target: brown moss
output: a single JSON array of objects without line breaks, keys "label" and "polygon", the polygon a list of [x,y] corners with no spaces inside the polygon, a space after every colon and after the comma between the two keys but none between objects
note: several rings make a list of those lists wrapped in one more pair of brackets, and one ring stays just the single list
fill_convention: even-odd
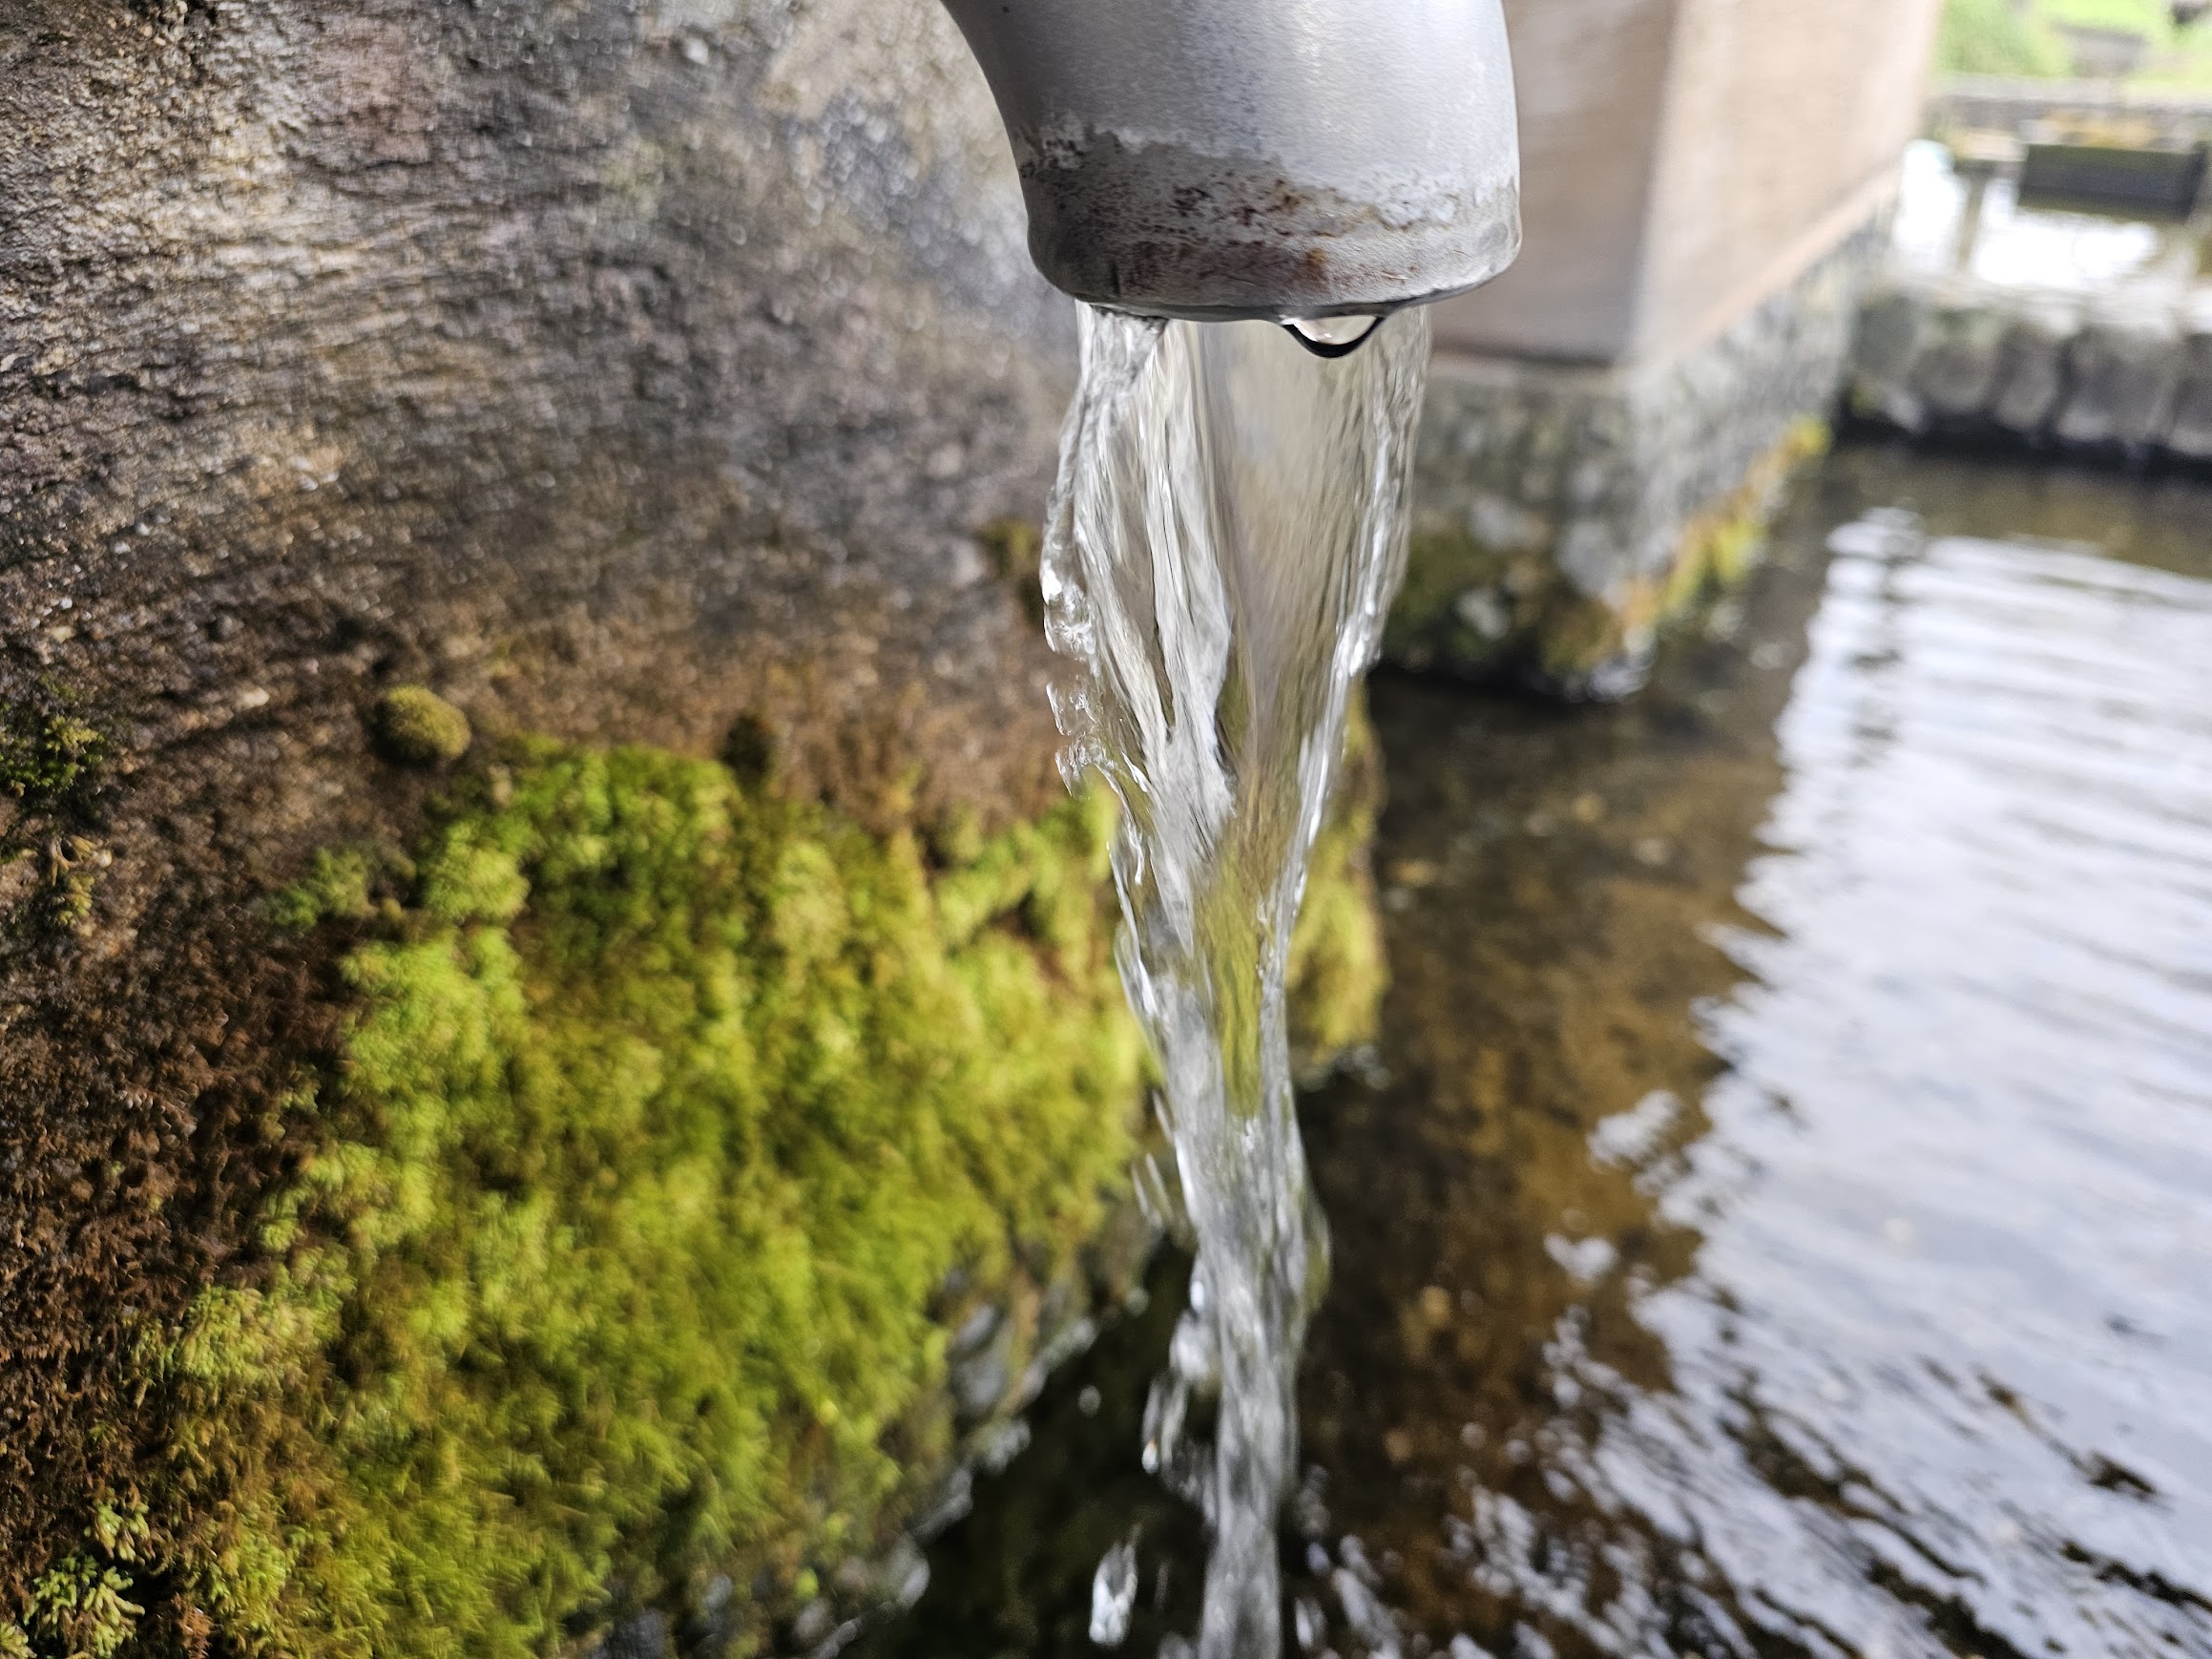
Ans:
[{"label": "brown moss", "polygon": [[[153,1536],[140,1542],[149,1555],[168,1542],[161,1516],[142,1516],[138,1502],[170,1427],[161,1400],[145,1393],[142,1357],[145,1334],[180,1317],[198,1290],[236,1268],[240,1219],[296,1153],[284,1099],[294,1067],[330,1050],[334,1021],[310,941],[283,940],[255,917],[205,913],[198,892],[184,891],[140,914],[137,953],[85,964],[74,942],[44,971],[25,976],[39,994],[5,1013],[10,1116],[7,1158],[0,1162],[0,1211],[11,1219],[0,1259],[0,1607],[38,1607],[35,1584],[55,1574],[44,1603],[68,1602],[67,1579],[96,1589],[110,1570],[133,1577],[135,1562],[100,1545],[100,1536],[139,1514]],[[193,1652],[194,1609],[126,1589],[115,1592],[149,1607],[140,1631],[150,1652]],[[62,1651],[97,1650],[67,1618],[40,1637]]]}]

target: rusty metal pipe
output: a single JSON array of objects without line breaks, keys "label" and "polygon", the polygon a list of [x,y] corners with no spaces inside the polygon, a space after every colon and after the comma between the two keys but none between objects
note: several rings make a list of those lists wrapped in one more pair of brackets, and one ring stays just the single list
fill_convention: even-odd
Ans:
[{"label": "rusty metal pipe", "polygon": [[1062,290],[1093,304],[1145,314],[1206,320],[1325,318],[1377,313],[1472,287],[1502,272],[1518,251],[1518,158],[1511,71],[1499,0],[945,0],[987,74],[1013,148],[1029,211],[1031,253],[1044,275]]}]

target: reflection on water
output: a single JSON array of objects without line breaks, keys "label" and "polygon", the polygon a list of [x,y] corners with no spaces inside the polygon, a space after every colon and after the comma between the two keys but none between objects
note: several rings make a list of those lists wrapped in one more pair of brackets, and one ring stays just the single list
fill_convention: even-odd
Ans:
[{"label": "reflection on water", "polygon": [[[2097,480],[2047,479],[2079,527],[2120,514],[2161,569],[2029,539],[1967,539],[2042,526],[1977,473],[1856,453],[1835,464],[1817,508],[1835,531],[1825,571],[1773,572],[1746,651],[1680,665],[1650,704],[1593,720],[1457,705],[1405,688],[1377,699],[1397,799],[1388,849],[1411,907],[1395,931],[1391,1082],[1316,1102],[1313,1159],[1340,1238],[1340,1285],[1314,1352],[1308,1408],[1333,1523],[1400,1564],[1382,1589],[1434,1641],[1462,1628],[1492,1650],[1977,1652],[2212,1652],[2212,580],[2207,504]],[[2161,500],[2179,534],[2155,546]]]},{"label": "reflection on water", "polygon": [[2145,304],[2170,303],[2196,290],[2212,293],[2206,237],[2212,226],[2202,214],[2190,224],[2147,222],[2118,215],[2022,204],[2014,179],[1979,169],[1962,177],[1943,144],[1919,139],[1907,148],[1892,238],[1892,254],[1901,268],[1925,274],[1956,271],[2000,287],[2042,290],[2105,300],[2130,298]]},{"label": "reflection on water", "polygon": [[[1752,596],[1627,709],[1552,710],[1389,681],[1372,698],[1392,777],[1382,856],[1395,980],[1380,1051],[1304,1103],[1313,1172],[1337,1239],[1335,1283],[1315,1325],[1302,1399],[1308,1474],[1285,1520],[1291,1626],[1318,1652],[1828,1654],[2212,1654],[2212,500],[2184,487],[1968,467],[1858,450],[1832,459]],[[1062,1527],[1126,1535],[1115,1485],[1075,1478],[1048,1437],[985,1497],[977,1532],[940,1544],[937,1587],[885,1651],[1079,1653],[1087,1578],[1042,1567]],[[1148,1587],[1176,1553],[1167,1540],[1138,1562]]]}]

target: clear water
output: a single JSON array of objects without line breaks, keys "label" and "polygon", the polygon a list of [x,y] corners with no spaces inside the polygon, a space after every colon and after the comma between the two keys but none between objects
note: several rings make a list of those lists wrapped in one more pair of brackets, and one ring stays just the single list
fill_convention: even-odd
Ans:
[{"label": "clear water", "polygon": [[1284,325],[1309,350],[1325,357],[1345,355],[1356,348],[1380,325],[1380,319],[1371,315],[1355,314],[1336,317],[1292,319]]},{"label": "clear water", "polygon": [[2191,298],[2212,304],[2212,225],[2144,222],[2116,216],[2021,204],[2014,179],[2003,177],[1970,179],[1954,171],[1949,150],[1933,140],[1917,140],[1907,148],[1891,246],[1900,268],[1922,274],[1958,272],[2000,287],[2049,292],[2079,298],[2161,305]]},{"label": "clear water", "polygon": [[1409,1640],[1466,1636],[1492,1651],[2135,1656],[2212,1652],[2212,494],[2185,486],[1960,466],[1866,452],[1840,456],[1737,640],[1680,663],[1652,704],[1583,723],[1408,695],[1391,703],[1396,993],[1385,1081],[1333,1091],[1309,1115],[1321,1187],[1367,1296],[1338,1295],[1316,1334],[1305,1400],[1311,1460],[1328,1471],[1325,1548],[1359,1537]]},{"label": "clear water", "polygon": [[[1288,1651],[1576,1659],[1599,1654],[2126,1657],[2212,1653],[2212,489],[1852,449],[1805,489],[1752,592],[1671,652],[1636,704],[1563,710],[1385,677],[1370,693],[1392,789],[1379,847],[1392,985],[1378,1050],[1300,1104],[1314,1182],[1334,1233],[1333,1281],[1306,1334],[1299,1473],[1279,1535]],[[1038,1403],[1035,1440],[934,1548],[931,1591],[874,1649],[880,1655],[1087,1655],[1094,1567],[1137,1528],[1130,1648],[1199,1627],[1196,1529],[1137,1468],[1131,1439],[1171,1336],[1181,1265],[1166,1261],[1152,1313],[1120,1326]]]},{"label": "clear water", "polygon": [[[1048,635],[1075,670],[1054,690],[1070,778],[1096,771],[1124,807],[1114,867],[1125,917],[1118,960],[1132,1006],[1151,1039],[1165,1082],[1158,1110],[1171,1141],[1196,1260],[1185,1312],[1145,1411],[1143,1462],[1199,1508],[1213,1538],[1197,1650],[1207,1659],[1241,1659],[1280,1650],[1276,1516],[1295,1465],[1297,1360],[1325,1250],[1295,1122],[1283,1006],[1285,956],[1310,847],[1328,797],[1353,683],[1371,660],[1403,563],[1405,497],[1429,344],[1426,315],[1402,313],[1354,355],[1324,360],[1270,324],[1165,325],[1091,309],[1083,318],[1081,384],[1066,428],[1043,559]],[[1094,1583],[1094,1628],[1100,1639],[1121,1639],[1134,1566],[1118,1553],[1101,1560]],[[1194,1433],[1197,1411],[1211,1405],[1211,1436]]]}]

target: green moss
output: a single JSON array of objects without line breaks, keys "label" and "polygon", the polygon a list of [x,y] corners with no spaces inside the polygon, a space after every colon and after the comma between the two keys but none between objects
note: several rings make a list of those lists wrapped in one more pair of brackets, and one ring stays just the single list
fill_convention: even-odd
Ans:
[{"label": "green moss", "polygon": [[[13,911],[9,919],[24,932],[80,932],[91,919],[96,879],[113,858],[95,835],[112,744],[103,730],[89,717],[80,700],[49,682],[38,682],[19,696],[0,701],[0,908]],[[18,909],[6,903],[10,887],[27,888],[27,900]],[[18,879],[10,882],[10,866],[18,867]]]},{"label": "green moss", "polygon": [[96,1504],[83,1551],[67,1554],[34,1577],[17,1622],[0,1621],[0,1659],[31,1659],[40,1651],[65,1653],[73,1659],[109,1659],[128,1649],[137,1633],[144,1607],[128,1598],[135,1586],[129,1569],[146,1558],[152,1544],[152,1528],[143,1507]]},{"label": "green moss", "polygon": [[933,878],[910,836],[875,839],[823,808],[747,792],[724,767],[634,748],[599,754],[535,746],[515,757],[497,806],[487,793],[451,808],[414,863],[334,852],[280,906],[288,921],[360,929],[345,970],[361,999],[345,1075],[325,1092],[323,1146],[265,1217],[268,1282],[207,1292],[158,1363],[190,1410],[171,1475],[201,1518],[172,1565],[230,1644],[297,1653],[521,1654],[549,1650],[611,1594],[664,1598],[708,1568],[746,1562],[787,1579],[807,1556],[849,1547],[899,1494],[902,1458],[929,1461],[917,1407],[942,1376],[944,1340],[931,1299],[951,1271],[1003,1284],[1018,1259],[1064,1260],[1096,1224],[1128,1159],[1142,1059],[1111,969],[1099,894],[1108,821],[1080,801],[983,847],[972,865]]},{"label": "green moss", "polygon": [[106,738],[55,693],[0,704],[0,790],[33,808],[49,807],[79,791],[107,757]]},{"label": "green moss", "polygon": [[[310,1154],[259,1215],[261,1268],[200,1294],[181,1327],[148,1334],[141,1362],[165,1449],[129,1507],[112,1510],[0,1628],[0,1654],[519,1655],[560,1651],[622,1605],[699,1608],[734,1578],[741,1627],[848,1553],[872,1547],[954,1449],[945,1386],[948,1328],[988,1295],[1033,1339],[1043,1290],[1100,1230],[1134,1149],[1145,1060],[1111,963],[1110,806],[1091,795],[991,838],[969,821],[875,835],[827,808],[746,786],[725,766],[639,748],[589,750],[522,744],[457,785],[411,857],[374,848],[329,849],[271,908],[282,926],[327,932],[357,1003],[338,1075],[303,1081],[290,1111]],[[1294,972],[1305,1049],[1365,1030],[1381,979],[1363,855],[1380,788],[1370,743],[1359,746],[1320,850]]]},{"label": "green moss", "polygon": [[372,711],[370,726],[380,751],[398,764],[425,767],[449,765],[466,753],[473,737],[467,716],[457,707],[424,685],[406,684],[394,687],[382,694]]},{"label": "green moss", "polygon": [[32,1632],[43,1639],[50,1648],[69,1653],[72,1659],[111,1659],[130,1643],[144,1608],[126,1598],[133,1586],[130,1576],[115,1565],[73,1553],[48,1569],[33,1584],[24,1625],[0,1626],[0,1655],[33,1652]]}]

